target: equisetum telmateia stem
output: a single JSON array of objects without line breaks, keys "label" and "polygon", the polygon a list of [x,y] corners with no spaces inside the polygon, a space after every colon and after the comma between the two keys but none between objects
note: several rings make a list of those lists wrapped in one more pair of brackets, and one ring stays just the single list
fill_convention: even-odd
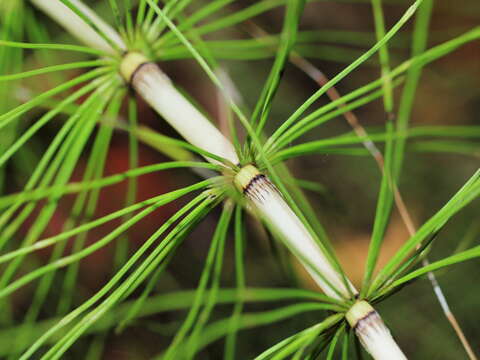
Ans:
[{"label": "equisetum telmateia stem", "polygon": [[346,319],[355,332],[361,343],[365,349],[375,359],[393,359],[398,360],[403,359],[407,359],[393,338],[389,330],[376,310],[367,302],[362,300],[355,303],[346,314]]},{"label": "equisetum telmateia stem", "polygon": [[[122,75],[145,100],[155,110],[190,143],[213,154],[220,156],[228,160],[233,164],[237,164],[239,160],[234,148],[228,139],[175,88],[172,82],[168,77],[155,63],[149,62],[147,58],[141,54],[134,52],[126,54],[121,65],[121,71]],[[207,157],[207,160],[215,163],[216,161]]]},{"label": "equisetum telmateia stem", "polygon": [[[115,49],[91,27],[59,0],[31,0],[32,3],[47,14],[70,33],[80,40],[86,45],[109,54],[115,54]],[[76,0],[70,0],[70,2],[91,19],[100,30],[106,34],[111,41],[121,50],[126,50],[126,46],[124,42],[117,32],[100,18],[96,13],[80,1]]]},{"label": "equisetum telmateia stem", "polygon": [[[267,176],[259,171],[254,165],[250,164],[241,168],[234,178],[234,183],[258,213],[279,235],[286,245],[297,257],[316,282],[327,295],[340,300],[350,299],[359,293],[354,286],[339,273],[315,241],[308,230],[299,219]],[[232,144],[216,127],[179,92],[165,73],[154,63],[149,61],[143,54],[136,52],[124,53],[120,71],[122,76],[145,100],[153,108],[190,143],[208,152],[224,158],[234,164],[239,164],[239,159]],[[406,358],[395,342],[379,314],[365,301],[357,301],[346,314],[346,319],[355,331],[366,350],[376,359],[401,360]],[[36,5],[87,45],[114,55],[116,50],[77,15],[58,0],[30,0]],[[83,12],[88,15],[92,22],[120,49],[125,50],[126,45],[116,31],[78,0],[70,0]],[[207,160],[214,163],[219,162],[206,156]]]}]

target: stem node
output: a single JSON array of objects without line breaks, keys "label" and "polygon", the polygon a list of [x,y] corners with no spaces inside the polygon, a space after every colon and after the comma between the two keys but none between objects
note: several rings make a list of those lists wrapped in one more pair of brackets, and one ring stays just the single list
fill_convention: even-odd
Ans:
[{"label": "stem node", "polygon": [[396,343],[389,330],[376,310],[364,299],[355,303],[346,314],[346,319],[355,332],[363,346],[372,357],[376,360],[406,360],[406,357]]},{"label": "stem node", "polygon": [[124,57],[120,65],[120,73],[126,82],[130,84],[133,80],[135,73],[139,70],[141,66],[150,62],[148,58],[142,54],[138,52],[128,52]]}]

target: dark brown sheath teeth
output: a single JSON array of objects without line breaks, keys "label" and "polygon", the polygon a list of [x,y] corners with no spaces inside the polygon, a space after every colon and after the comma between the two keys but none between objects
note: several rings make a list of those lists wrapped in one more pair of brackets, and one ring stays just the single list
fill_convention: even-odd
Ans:
[{"label": "dark brown sheath teeth", "polygon": [[244,195],[250,198],[261,202],[265,201],[265,197],[268,191],[276,191],[276,188],[274,186],[266,176],[262,174],[258,174],[253,178],[251,180],[248,184],[243,191]]}]

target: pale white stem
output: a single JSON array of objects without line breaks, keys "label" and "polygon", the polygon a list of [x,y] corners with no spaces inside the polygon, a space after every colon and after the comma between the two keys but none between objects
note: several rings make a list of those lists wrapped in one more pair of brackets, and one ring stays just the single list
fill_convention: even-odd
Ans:
[{"label": "pale white stem", "polygon": [[[126,55],[122,63],[121,70],[123,76],[147,102],[151,106],[190,143],[206,151],[226,159],[236,165],[239,161],[235,149],[228,139],[199,111],[177,90],[168,77],[157,65],[148,62],[146,58],[137,53],[131,53]],[[105,40],[77,15],[61,2],[57,0],[30,0],[36,5],[87,45],[111,53],[116,52]],[[115,30],[108,25],[90,9],[78,0],[70,0],[75,5],[85,14],[113,41],[123,50],[127,49],[124,42]],[[207,157],[208,161],[215,163],[219,162]]]},{"label": "pale white stem", "polygon": [[[172,82],[164,72],[155,64],[150,62],[140,54],[136,53],[130,53],[125,58],[122,64],[121,71],[125,79],[130,82],[135,89],[145,100],[152,107],[173,127],[190,143],[199,148],[226,159],[232,163],[237,164],[239,160],[235,150],[230,141],[199,111],[176,89]],[[213,163],[219,162],[206,156],[207,160]]]},{"label": "pale white stem", "polygon": [[[32,3],[52,18],[63,27],[71,34],[79,39],[85,44],[93,48],[104,51],[110,54],[115,54],[116,50],[89,25],[59,0],[31,0]],[[92,10],[78,0],[69,0],[83,13],[114,43],[122,50],[126,51],[126,45],[118,33]]]},{"label": "pale white stem", "polygon": [[405,360],[407,359],[393,338],[389,330],[375,309],[370,304],[365,301],[359,301],[347,312],[346,316],[347,320],[355,332],[366,351],[376,360]]},{"label": "pale white stem", "polygon": [[295,254],[312,277],[327,295],[337,299],[348,298],[358,293],[354,287],[348,280],[344,280],[341,275],[332,265],[304,225],[288,205],[272,183],[251,164],[241,169],[235,179],[236,185],[253,204],[260,214],[280,236],[284,241],[286,246]]},{"label": "pale white stem", "polygon": [[[324,254],[320,247],[272,183],[251,164],[241,169],[235,177],[235,183],[259,213],[277,232],[326,294],[334,298],[350,297],[359,293],[348,280],[344,280]],[[130,53],[125,56],[121,66],[121,74],[152,107],[190,143],[206,151],[226,159],[236,165],[240,162],[233,146],[227,138],[175,88],[171,81],[158,66],[148,61],[142,54]],[[366,350],[377,360],[402,360],[406,359],[378,314],[367,302],[361,301],[354,305],[346,316]],[[115,53],[114,49],[84,21],[58,0],[30,0],[87,45],[111,53]],[[77,0],[70,0],[76,5],[121,49],[125,50],[126,46],[116,32],[93,12]],[[208,158],[213,164],[218,161]]]}]

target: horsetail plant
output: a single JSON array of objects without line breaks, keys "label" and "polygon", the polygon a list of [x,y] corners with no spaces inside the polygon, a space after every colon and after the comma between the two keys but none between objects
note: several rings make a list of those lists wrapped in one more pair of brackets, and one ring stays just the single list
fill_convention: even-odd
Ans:
[{"label": "horsetail plant", "polygon": [[[393,69],[384,67],[382,77],[302,118],[305,112],[321,96],[382,48],[415,13],[422,0],[416,0],[391,30],[383,34],[371,48],[325,84],[289,117],[269,138],[263,134],[280,81],[281,73],[295,44],[304,1],[288,1],[281,37],[285,41],[279,46],[271,72],[250,120],[228,94],[212,69],[217,64],[201,36],[209,31],[243,21],[253,15],[239,16],[196,28],[193,26],[206,16],[227,5],[224,1],[215,1],[178,25],[172,21],[183,18],[183,9],[190,1],[168,1],[162,10],[154,0],[139,1],[136,26],[134,26],[130,0],[126,4],[125,25],[122,24],[118,2],[110,1],[119,33],[78,0],[31,0],[31,2],[89,47],[65,46],[64,49],[100,57],[98,60],[72,64],[71,69],[98,68],[58,86],[0,116],[0,128],[51,97],[83,82],[89,82],[39,119],[37,127],[25,132],[7,151],[1,161],[6,162],[44,124],[89,91],[88,99],[76,108],[50,146],[22,193],[0,198],[0,205],[8,209],[0,217],[1,239],[6,242],[31,213],[39,199],[49,200],[20,248],[0,256],[0,263],[11,261],[0,280],[1,299],[38,277],[42,280],[35,296],[34,305],[24,320],[33,327],[52,281],[54,271],[74,264],[111,242],[154,210],[196,190],[202,192],[168,220],[128,259],[123,249],[117,274],[91,298],[65,316],[29,346],[34,329],[28,330],[16,343],[13,355],[27,348],[20,359],[30,358],[51,336],[66,326],[66,332],[43,356],[42,359],[59,359],[74,342],[108,312],[111,312],[156,270],[140,299],[144,302],[158,278],[172,259],[175,250],[203,217],[223,201],[223,210],[210,246],[207,261],[186,319],[162,359],[191,358],[210,341],[203,340],[201,331],[208,322],[214,304],[219,301],[219,277],[229,224],[234,221],[238,261],[241,262],[241,208],[261,219],[278,239],[290,250],[326,295],[316,295],[319,302],[305,303],[306,309],[324,309],[335,313],[320,323],[276,345],[257,357],[258,359],[282,358],[293,354],[294,358],[313,358],[321,345],[314,346],[330,330],[334,330],[327,357],[332,358],[337,340],[344,336],[349,325],[365,349],[374,359],[407,359],[373,305],[397,290],[402,284],[435,269],[480,256],[480,250],[476,247],[412,271],[410,268],[425,256],[434,236],[450,218],[480,195],[480,172],[478,170],[450,201],[411,237],[375,277],[369,276],[359,292],[345,274],[325,238],[321,225],[301,212],[308,209],[297,188],[292,197],[281,179],[290,175],[280,161],[325,149],[377,139],[386,142],[385,169],[383,173],[382,192],[391,193],[392,142],[410,135],[395,133],[389,125],[386,132],[366,138],[349,135],[285,147],[304,133],[341,113],[353,109],[381,96],[388,96],[390,90],[399,83],[397,79],[402,73],[420,64],[423,65],[480,36],[479,27],[417,55]],[[113,128],[109,122],[102,123],[102,115],[113,120],[118,116],[125,86],[130,87],[188,142],[161,137],[167,145],[178,146],[201,155],[211,164],[196,161],[172,161],[158,166],[135,168],[126,173],[102,178],[103,165]],[[164,46],[183,46],[222,92],[226,101],[247,132],[245,144],[242,146],[234,124],[231,124],[231,141],[174,84],[156,62]],[[92,221],[101,187],[154,171],[182,167],[213,169],[219,175],[136,204],[131,196],[124,209]],[[84,223],[68,222],[61,234],[38,240],[56,210],[58,199],[67,193],[79,193],[72,212],[78,217],[85,216]],[[12,281],[25,256],[41,248],[56,245],[50,263]],[[82,183],[67,184],[75,165],[97,123],[101,124]],[[82,239],[89,230],[114,219],[123,218],[122,224],[108,235],[86,247]],[[241,327],[241,306],[236,307],[225,352],[233,357],[231,336]],[[5,47],[55,49],[54,45],[0,41]],[[137,138],[141,139],[135,116],[126,128],[135,149]],[[78,236],[73,254],[62,257],[66,239]],[[266,11],[270,7],[265,0],[250,8],[250,13]],[[380,244],[372,240],[372,270],[376,263]],[[24,77],[71,68],[56,66],[39,72],[24,73]],[[139,301],[126,318],[134,318],[141,307]],[[77,270],[72,266],[69,287],[71,293]],[[382,222],[384,227],[387,216],[379,214],[374,223]],[[13,216],[26,203],[17,221],[12,221]],[[69,310],[69,301],[63,303],[61,314]],[[129,103],[131,114],[136,114],[133,99]],[[138,164],[134,149],[130,165]],[[241,275],[237,280],[239,287],[245,286]],[[212,281],[211,290],[207,293],[207,283]],[[160,244],[154,245],[158,238],[164,236]]]},{"label": "horsetail plant", "polygon": [[[313,277],[326,294],[337,299],[350,299],[359,293],[348,280],[342,278],[338,270],[334,268],[321,249],[279,193],[276,188],[265,175],[260,173],[254,165],[246,165],[235,176],[235,183],[248,200],[252,202],[262,218],[266,220],[280,235],[285,241],[288,247],[299,257]],[[175,89],[171,82],[158,66],[148,61],[146,57],[138,53],[127,53],[124,57],[120,66],[122,75],[126,81],[132,84],[136,91],[190,143],[209,153],[219,156],[227,160],[232,164],[239,164],[235,149],[219,131]],[[393,358],[403,359],[403,355],[393,340],[389,342],[377,343],[377,338],[371,333],[369,337],[373,339],[366,349],[372,354],[376,354],[375,346],[387,347],[384,352]],[[389,332],[380,320],[373,322],[373,326],[381,329],[378,335],[387,338]],[[99,29],[108,29],[108,33],[112,32],[107,25],[101,22],[97,18],[93,18]],[[43,11],[58,13],[58,9],[44,7]],[[355,324],[363,322],[363,318],[356,318]],[[363,344],[364,332],[358,332]],[[100,37],[98,41],[88,40],[91,45],[102,40]],[[81,33],[85,36],[84,32],[77,28]],[[78,17],[77,22],[82,20]],[[58,15],[53,18],[63,16]]]}]

